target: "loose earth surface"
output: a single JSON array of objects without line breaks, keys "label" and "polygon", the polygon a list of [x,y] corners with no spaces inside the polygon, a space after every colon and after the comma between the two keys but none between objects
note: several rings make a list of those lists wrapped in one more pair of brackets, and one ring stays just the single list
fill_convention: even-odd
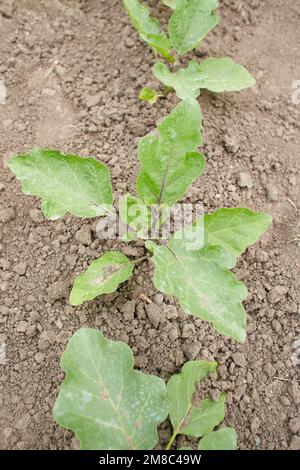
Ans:
[{"label": "loose earth surface", "polygon": [[[100,241],[96,234],[97,220],[84,221],[70,216],[51,223],[41,215],[39,200],[21,194],[19,184],[6,166],[11,155],[37,147],[57,148],[66,152],[97,157],[109,166],[116,198],[128,191],[134,193],[138,170],[137,147],[139,138],[154,129],[157,122],[175,106],[177,99],[173,93],[153,107],[140,102],[137,97],[142,86],[160,87],[151,74],[154,56],[139,39],[123,10],[121,0],[0,0],[0,77],[7,85],[7,102],[0,106],[0,340],[6,347],[6,363],[0,366],[0,449],[78,449],[78,442],[71,432],[60,428],[53,421],[51,412],[63,375],[58,362],[70,336],[82,326],[98,328],[110,338],[125,341],[133,348],[137,367],[166,379],[191,358],[215,360],[220,363],[219,375],[207,381],[204,389],[216,399],[222,391],[228,392],[225,424],[237,428],[239,449],[300,449],[300,427],[299,304],[299,106],[292,101],[293,82],[300,79],[299,10],[294,0],[224,0],[220,2],[221,23],[190,57],[228,56],[248,67],[257,80],[256,86],[243,92],[217,95],[204,92],[200,98],[203,115],[204,152],[207,161],[205,173],[190,189],[184,202],[203,203],[207,213],[219,207],[246,206],[272,214],[275,222],[262,239],[243,256],[235,272],[250,290],[245,304],[248,314],[248,336],[244,345],[217,334],[208,324],[183,313],[173,299],[158,293],[151,282],[151,261],[138,266],[133,277],[114,294],[75,308],[69,305],[67,297],[74,277],[108,249],[121,249],[131,257],[141,257],[145,252],[142,242],[127,245],[116,240]],[[153,12],[166,22],[170,11],[158,1],[149,1]],[[170,438],[170,424],[161,425],[159,448]],[[178,437],[177,448],[187,444],[188,438]]]}]

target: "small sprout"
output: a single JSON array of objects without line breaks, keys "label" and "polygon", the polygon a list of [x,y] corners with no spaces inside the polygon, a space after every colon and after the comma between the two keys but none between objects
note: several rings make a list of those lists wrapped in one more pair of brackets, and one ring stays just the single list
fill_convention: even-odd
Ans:
[{"label": "small sprout", "polygon": [[166,419],[168,412],[166,397],[166,387],[164,381],[157,377],[143,373],[133,369],[134,361],[131,349],[124,343],[106,339],[101,332],[94,329],[83,328],[76,332],[69,341],[61,359],[61,368],[66,374],[53,410],[54,419],[60,426],[74,431],[79,440],[83,450],[124,450],[151,449],[156,446],[158,439],[157,426]]},{"label": "small sprout", "polygon": [[149,104],[154,104],[157,102],[158,98],[162,96],[163,95],[159,94],[154,90],[150,88],[146,87],[144,87],[141,91],[139,95],[139,99],[151,103]]}]

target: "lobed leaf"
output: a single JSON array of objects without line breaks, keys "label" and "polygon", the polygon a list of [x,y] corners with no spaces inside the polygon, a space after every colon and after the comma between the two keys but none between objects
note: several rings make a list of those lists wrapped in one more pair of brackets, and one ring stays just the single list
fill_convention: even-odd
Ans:
[{"label": "lobed leaf", "polygon": [[14,156],[8,163],[9,168],[14,172],[22,184],[22,191],[26,194],[41,197],[42,210],[46,218],[54,221],[67,213],[86,218],[100,216],[109,213],[112,208],[112,192],[108,168],[97,160],[93,158],[84,158],[72,155],[67,155],[55,150],[36,149],[25,154]]},{"label": "lobed leaf", "polygon": [[150,15],[149,8],[145,5],[137,0],[123,0],[125,8],[134,26],[144,41],[148,43],[151,48],[156,52],[160,53],[164,58],[171,62],[175,59],[170,55],[171,49],[170,41],[164,32],[161,32],[159,22],[156,18],[151,18]]},{"label": "lobed leaf", "polygon": [[139,99],[150,103],[151,104],[155,104],[160,95],[157,94],[156,91],[147,87],[144,87],[141,91],[139,95]]},{"label": "lobed leaf", "polygon": [[182,55],[196,47],[204,38],[210,30],[212,30],[219,22],[220,18],[215,11],[218,5],[218,0],[176,0],[176,7],[169,21],[169,32],[171,43],[179,54]]},{"label": "lobed leaf", "polygon": [[256,214],[246,209],[221,209],[208,216],[204,216],[204,220],[199,219],[195,225],[200,227],[204,224],[204,242],[195,249],[189,247],[190,241],[187,230],[176,233],[167,245],[158,246],[151,242],[147,242],[146,246],[153,252],[153,261],[155,265],[154,283],[157,289],[169,295],[173,295],[178,299],[183,310],[213,324],[216,330],[239,341],[244,341],[246,333],[246,314],[242,304],[247,295],[247,290],[243,283],[239,282],[233,273],[228,270],[235,266],[237,256],[250,244],[254,243],[262,234],[271,223],[271,218],[265,214]]},{"label": "lobed leaf", "polygon": [[202,438],[199,443],[199,450],[236,450],[237,446],[237,436],[236,431],[232,428],[226,427],[228,428],[223,428],[217,431],[209,433]]},{"label": "lobed leaf", "polygon": [[132,351],[126,344],[105,339],[101,332],[91,329],[81,329],[72,336],[61,359],[61,367],[66,374],[53,410],[54,419],[61,426],[71,430],[75,433],[81,444],[81,449],[88,450],[103,450],[152,449],[158,441],[157,427],[167,416],[166,389],[164,381],[160,378],[142,373],[133,369],[134,362]]},{"label": "lobed leaf", "polygon": [[120,283],[122,283],[129,279],[133,272],[134,264],[125,255],[120,252],[114,251],[116,252],[108,252],[96,260],[92,262],[88,269],[83,273],[76,277],[70,295],[70,303],[75,306],[79,305],[86,301],[91,300],[102,294],[107,294],[116,291]]},{"label": "lobed leaf", "polygon": [[214,58],[210,58],[199,63],[193,59],[185,69],[179,69],[176,73],[171,73],[168,67],[164,64],[160,62],[155,64],[152,70],[156,78],[165,84],[166,86],[174,88],[178,97],[182,99],[193,98],[197,98],[200,94],[200,90],[205,88],[213,92],[234,91],[239,91],[255,84],[255,80],[244,67],[236,63],[231,58],[224,58],[220,59]]},{"label": "lobed leaf", "polygon": [[142,166],[141,171],[137,179],[137,191],[140,197],[147,205],[156,204],[160,205],[164,203],[170,206],[183,196],[190,184],[203,172],[204,166],[204,157],[199,153],[195,152],[195,149],[202,144],[202,137],[200,132],[201,122],[201,113],[199,104],[196,100],[190,99],[182,102],[178,104],[167,118],[166,117],[158,127],[160,137],[158,138],[150,134],[143,138],[139,144],[139,159]]}]

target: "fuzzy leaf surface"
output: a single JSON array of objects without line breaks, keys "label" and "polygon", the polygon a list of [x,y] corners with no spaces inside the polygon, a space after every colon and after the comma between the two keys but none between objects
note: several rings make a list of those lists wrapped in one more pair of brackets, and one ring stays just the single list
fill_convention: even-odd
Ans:
[{"label": "fuzzy leaf surface", "polygon": [[133,25],[140,35],[143,40],[152,48],[170,62],[174,61],[174,58],[170,55],[171,47],[169,39],[164,32],[161,32],[159,22],[156,18],[150,17],[149,7],[137,0],[123,0],[124,5]]},{"label": "fuzzy leaf surface", "polygon": [[89,218],[104,215],[110,212],[112,208],[112,191],[108,168],[97,160],[93,158],[87,158],[71,155],[67,155],[55,150],[35,149],[26,154],[14,156],[9,162],[8,166],[22,183],[22,191],[26,194],[40,197],[44,216],[51,220],[55,220],[69,213],[80,217]]},{"label": "fuzzy leaf surface", "polygon": [[189,361],[183,367],[180,373],[171,377],[167,385],[167,396],[169,407],[169,414],[173,429],[175,434],[183,434],[196,437],[200,437],[208,433],[224,419],[224,412],[225,394],[221,395],[220,399],[216,402],[210,399],[206,399],[197,404],[193,404],[193,398],[196,391],[196,386],[207,377],[209,373],[216,371],[218,364],[214,362],[200,361]]},{"label": "fuzzy leaf surface", "polygon": [[169,21],[169,33],[171,42],[178,54],[182,55],[195,48],[204,38],[219,22],[220,18],[215,11],[218,5],[218,0],[176,0],[176,7]]},{"label": "fuzzy leaf surface", "polygon": [[196,100],[190,99],[179,103],[167,117],[162,122],[158,127],[160,136],[158,138],[151,134],[144,137],[139,144],[139,158],[142,168],[137,180],[137,191],[140,197],[147,205],[164,203],[170,206],[183,196],[189,186],[202,172],[204,168],[204,157],[199,153],[195,151],[202,143],[202,137],[200,132],[201,122],[201,113],[199,104]]},{"label": "fuzzy leaf surface", "polygon": [[[154,282],[157,289],[169,295],[173,295],[178,299],[183,310],[204,320],[211,322],[216,330],[239,341],[244,341],[246,333],[246,314],[242,303],[247,296],[247,290],[243,283],[238,281],[233,273],[228,270],[236,266],[237,256],[258,239],[271,223],[271,218],[265,214],[256,214],[246,209],[222,209],[204,217],[204,223],[200,218],[195,225],[204,226],[204,238],[196,249],[192,249],[188,246],[190,241],[186,236],[185,232],[177,232],[167,245],[158,246],[152,242],[147,242],[146,246],[155,254],[152,259],[155,265]],[[254,219],[258,223],[253,223]]]},{"label": "fuzzy leaf surface", "polygon": [[75,306],[80,305],[85,301],[92,300],[98,296],[104,294],[112,293],[116,291],[120,283],[122,283],[129,279],[133,271],[134,265],[122,252],[113,251],[106,253],[95,261],[93,261],[86,271],[75,278],[72,290],[70,294],[70,303]]},{"label": "fuzzy leaf surface", "polygon": [[55,404],[53,413],[55,421],[62,427],[72,430],[80,441],[82,450],[107,450],[152,449],[158,441],[157,426],[167,417],[166,387],[164,381],[160,378],[142,373],[133,369],[134,363],[132,351],[126,344],[106,339],[101,332],[93,329],[81,329],[72,336],[61,359],[61,367],[66,376],[60,388],[59,394]]},{"label": "fuzzy leaf surface", "polygon": [[160,62],[154,65],[153,70],[155,77],[169,87],[174,88],[178,97],[182,99],[191,98],[197,98],[200,94],[200,90],[205,88],[214,92],[235,91],[239,91],[255,84],[255,80],[243,66],[236,63],[231,58],[224,58],[220,59],[214,58],[210,58],[199,63],[193,59],[185,69],[180,69],[175,73],[171,73],[166,64]]},{"label": "fuzzy leaf surface", "polygon": [[232,428],[226,427],[228,428],[223,428],[217,431],[212,432],[204,436],[201,440],[199,444],[199,450],[237,450],[237,436],[236,431]]}]

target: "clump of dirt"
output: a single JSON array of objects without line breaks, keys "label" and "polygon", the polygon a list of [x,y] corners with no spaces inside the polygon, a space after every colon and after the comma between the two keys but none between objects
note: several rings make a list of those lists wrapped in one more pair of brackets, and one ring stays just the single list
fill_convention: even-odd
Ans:
[{"label": "clump of dirt", "polygon": [[[138,168],[136,156],[138,139],[154,128],[156,122],[173,108],[177,101],[173,94],[152,107],[139,102],[137,98],[141,86],[159,86],[150,72],[155,59],[132,28],[119,0],[56,0],[51,2],[28,0],[0,0],[0,77],[7,85],[7,103],[0,106],[1,158],[0,181],[0,341],[6,344],[6,365],[0,365],[0,448],[5,449],[77,449],[78,443],[71,433],[56,426],[50,414],[63,376],[59,367],[60,356],[70,336],[81,326],[97,327],[110,338],[125,341],[133,348],[137,367],[167,379],[189,359],[208,359],[220,362],[219,375],[210,379],[206,387],[216,399],[221,391],[227,391],[227,411],[225,423],[237,429],[240,449],[300,449],[300,374],[296,359],[299,330],[299,164],[298,154],[299,106],[292,102],[292,82],[300,78],[299,51],[294,45],[300,16],[294,1],[223,0],[221,6],[222,24],[207,37],[197,54],[221,57],[227,54],[249,68],[258,81],[256,86],[242,93],[216,95],[204,92],[200,98],[204,121],[204,153],[207,159],[206,172],[190,190],[185,200],[189,202],[203,202],[207,211],[223,206],[244,206],[269,212],[275,217],[273,226],[257,245],[249,249],[239,263],[236,273],[250,289],[246,307],[249,317],[247,341],[243,346],[219,335],[206,323],[183,313],[173,299],[156,292],[151,280],[152,264],[138,265],[134,276],[115,293],[74,308],[68,304],[67,297],[73,278],[108,249],[123,249],[131,256],[143,256],[144,248],[139,243],[127,246],[117,240],[101,241],[96,236],[96,220],[84,221],[68,216],[59,221],[49,222],[42,217],[38,200],[21,195],[19,184],[5,166],[10,155],[38,146],[58,148],[66,152],[95,156],[109,165],[116,199],[127,191],[133,192]],[[156,1],[150,1],[153,10],[165,21],[169,12]],[[166,422],[161,429],[160,447],[169,439],[170,427]]]}]

